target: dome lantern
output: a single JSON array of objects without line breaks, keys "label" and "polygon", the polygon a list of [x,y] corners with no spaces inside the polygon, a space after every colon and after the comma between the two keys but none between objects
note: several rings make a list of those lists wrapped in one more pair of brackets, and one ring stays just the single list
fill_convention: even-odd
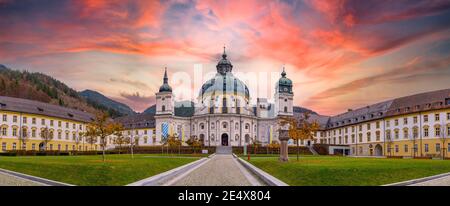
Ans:
[{"label": "dome lantern", "polygon": [[222,57],[221,61],[220,59],[216,67],[217,68],[217,72],[223,75],[225,75],[227,73],[232,71],[233,64],[232,66],[231,62],[227,59],[227,53],[226,55],[225,46],[224,49],[222,56]]}]

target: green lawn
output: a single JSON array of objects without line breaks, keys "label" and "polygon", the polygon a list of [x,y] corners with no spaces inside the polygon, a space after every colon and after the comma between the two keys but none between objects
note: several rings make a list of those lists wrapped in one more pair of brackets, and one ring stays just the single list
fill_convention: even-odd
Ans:
[{"label": "green lawn", "polygon": [[36,176],[72,184],[77,185],[125,185],[183,165],[199,159],[201,155],[194,156],[192,155],[181,155],[182,157],[176,155],[144,154],[135,155],[133,160],[129,155],[107,155],[106,162],[102,162],[102,155],[86,156],[26,156],[10,157],[0,156],[0,168],[6,169]]},{"label": "green lawn", "polygon": [[344,157],[320,156],[302,156],[297,163],[295,156],[290,156],[290,161],[287,163],[282,163],[277,160],[278,157],[252,157],[250,162],[256,166],[285,182],[290,185],[306,185],[310,186],[317,185],[327,185],[331,186],[348,185],[380,185],[402,181],[429,176],[447,172],[450,172],[450,160],[429,160],[407,159],[385,159]]}]

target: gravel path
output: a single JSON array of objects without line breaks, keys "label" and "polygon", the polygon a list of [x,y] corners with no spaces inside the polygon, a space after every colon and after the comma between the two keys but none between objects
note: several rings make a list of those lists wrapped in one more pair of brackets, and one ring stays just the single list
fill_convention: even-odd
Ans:
[{"label": "gravel path", "polygon": [[20,178],[12,176],[11,175],[0,172],[0,186],[42,186],[42,184]]},{"label": "gravel path", "polygon": [[206,163],[172,184],[176,186],[246,186],[257,185],[261,182],[255,183],[256,179],[249,174],[236,160],[234,160],[232,155],[226,154],[218,154],[213,157]]}]

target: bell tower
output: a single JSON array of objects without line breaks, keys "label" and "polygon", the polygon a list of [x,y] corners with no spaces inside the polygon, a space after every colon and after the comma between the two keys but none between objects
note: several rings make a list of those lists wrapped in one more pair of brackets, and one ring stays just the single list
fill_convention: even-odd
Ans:
[{"label": "bell tower", "polygon": [[167,68],[165,68],[165,71],[163,81],[163,85],[159,88],[159,92],[157,93],[156,94],[156,115],[174,115],[174,97],[172,92],[172,88],[170,87],[168,83]]},{"label": "bell tower", "polygon": [[277,83],[276,87],[275,96],[275,112],[276,110],[278,116],[292,116],[293,114],[293,94],[294,96],[292,89],[292,82],[288,77],[287,79],[285,69],[283,66],[283,70],[281,74],[281,77]]}]

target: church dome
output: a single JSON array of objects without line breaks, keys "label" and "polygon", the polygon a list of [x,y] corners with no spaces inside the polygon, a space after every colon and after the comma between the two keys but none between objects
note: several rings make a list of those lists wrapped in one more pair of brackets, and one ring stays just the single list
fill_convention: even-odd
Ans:
[{"label": "church dome", "polygon": [[247,101],[250,99],[249,90],[247,86],[240,80],[233,75],[231,71],[233,66],[227,58],[224,47],[224,52],[221,59],[218,63],[216,67],[217,71],[216,75],[211,79],[207,81],[202,85],[199,96],[203,100],[207,100],[208,98],[211,100],[215,99],[219,95],[223,95],[240,96]]},{"label": "church dome", "polygon": [[215,77],[205,82],[202,86],[200,92],[200,96],[203,100],[207,96],[213,99],[215,95],[223,94],[228,95],[243,96],[248,101],[250,97],[249,92],[247,85],[237,78],[230,72],[223,75],[218,73]]}]

